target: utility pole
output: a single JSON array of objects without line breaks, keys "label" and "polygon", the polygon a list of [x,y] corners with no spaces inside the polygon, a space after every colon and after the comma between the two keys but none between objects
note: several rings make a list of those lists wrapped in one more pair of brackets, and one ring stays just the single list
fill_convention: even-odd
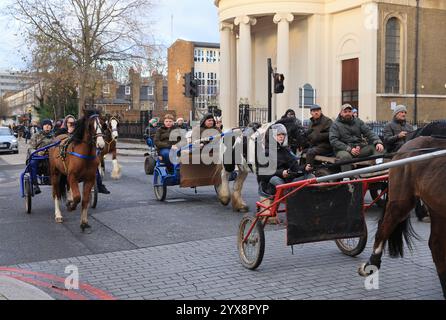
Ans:
[{"label": "utility pole", "polygon": [[416,29],[415,50],[415,66],[414,95],[414,124],[416,125],[418,119],[417,115],[418,111],[417,109],[418,105],[418,71],[419,49],[419,13],[420,9],[419,4],[419,0],[416,0]]},{"label": "utility pole", "polygon": [[271,58],[269,58],[267,59],[268,77],[268,122],[271,122],[272,120],[272,79],[273,71]]}]

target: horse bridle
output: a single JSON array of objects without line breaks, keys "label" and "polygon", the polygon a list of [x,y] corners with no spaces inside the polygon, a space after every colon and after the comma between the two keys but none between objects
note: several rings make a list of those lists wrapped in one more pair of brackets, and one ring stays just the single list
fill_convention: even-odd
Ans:
[{"label": "horse bridle", "polygon": [[[104,136],[103,132],[102,127],[99,120],[99,116],[98,114],[94,114],[90,116],[89,119],[93,119],[94,118],[96,126],[96,131],[94,135],[92,135],[92,139],[93,139],[90,144],[95,145],[96,145],[97,139],[97,137],[102,137]],[[99,131],[101,132],[98,132]]]},{"label": "horse bridle", "polygon": [[110,131],[111,135],[111,140],[109,144],[116,140],[113,136],[113,132],[118,132],[117,126],[116,128],[113,128],[111,122],[113,120],[115,120],[119,125],[119,122],[117,118],[113,116],[111,117],[105,121],[107,129]]}]

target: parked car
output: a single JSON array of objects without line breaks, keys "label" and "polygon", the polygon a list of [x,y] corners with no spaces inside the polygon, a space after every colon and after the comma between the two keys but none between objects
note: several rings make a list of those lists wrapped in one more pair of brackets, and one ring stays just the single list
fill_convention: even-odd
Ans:
[{"label": "parked car", "polygon": [[0,127],[0,153],[5,152],[10,152],[18,154],[17,153],[19,152],[18,147],[18,142],[16,137],[9,127]]}]

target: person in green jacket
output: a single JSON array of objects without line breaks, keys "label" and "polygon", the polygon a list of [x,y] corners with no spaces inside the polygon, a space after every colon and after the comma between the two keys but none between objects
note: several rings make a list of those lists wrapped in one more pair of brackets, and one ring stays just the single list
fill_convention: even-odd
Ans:
[{"label": "person in green jacket", "polygon": [[[379,138],[363,121],[358,118],[353,117],[353,107],[349,104],[343,104],[341,108],[339,115],[335,122],[331,126],[329,135],[329,139],[337,158],[341,161],[350,160],[354,158],[366,157],[368,156],[382,154],[384,150],[383,142]],[[347,171],[352,169],[352,165],[344,165],[340,167],[342,171]]]}]

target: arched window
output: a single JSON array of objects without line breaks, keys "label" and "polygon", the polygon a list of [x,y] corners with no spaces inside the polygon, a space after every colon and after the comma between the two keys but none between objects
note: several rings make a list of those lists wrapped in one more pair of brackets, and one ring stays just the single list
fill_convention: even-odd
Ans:
[{"label": "arched window", "polygon": [[394,17],[389,19],[386,25],[385,68],[385,93],[400,93],[400,59],[401,55],[400,46],[400,34],[401,26],[400,21]]}]

